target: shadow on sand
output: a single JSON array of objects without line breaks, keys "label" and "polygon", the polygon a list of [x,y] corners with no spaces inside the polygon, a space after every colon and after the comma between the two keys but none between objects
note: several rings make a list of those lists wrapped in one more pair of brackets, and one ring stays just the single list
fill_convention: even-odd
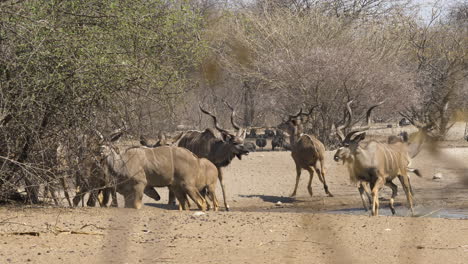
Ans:
[{"label": "shadow on sand", "polygon": [[168,210],[178,210],[178,206],[176,205],[170,205],[166,203],[144,203],[144,205],[157,208]]},{"label": "shadow on sand", "polygon": [[284,203],[290,203],[297,202],[296,198],[279,196],[263,195],[239,195],[240,197],[247,198],[259,198],[263,200],[265,202],[275,203],[279,202]]}]

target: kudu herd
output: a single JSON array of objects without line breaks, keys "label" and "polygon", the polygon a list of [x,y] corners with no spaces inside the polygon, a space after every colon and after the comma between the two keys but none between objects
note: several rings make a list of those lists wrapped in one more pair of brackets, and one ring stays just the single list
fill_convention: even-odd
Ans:
[{"label": "kudu herd", "polygon": [[[177,145],[189,150],[199,157],[207,159],[217,167],[217,176],[221,185],[224,203],[226,210],[229,210],[229,205],[227,204],[225,183],[223,181],[223,173],[222,168],[228,166],[236,156],[240,161],[243,155],[247,155],[250,151],[243,145],[246,134],[246,131],[235,122],[235,110],[230,105],[226,103],[231,110],[231,123],[237,132],[234,134],[220,127],[217,121],[216,116],[199,106],[202,112],[212,117],[216,130],[209,128],[202,132],[198,131],[188,131],[178,136],[173,142],[175,143],[178,141]],[[155,144],[153,145],[148,144],[144,138],[140,138],[140,142],[143,146],[150,147],[154,147],[158,146],[161,139]],[[170,192],[169,197],[169,203],[174,202],[174,196],[171,190]],[[209,187],[207,192],[210,192]]]},{"label": "kudu herd", "polygon": [[[121,153],[114,145],[114,142],[118,140],[123,133],[120,131],[112,135],[109,139],[102,142],[101,146],[102,166],[106,174],[111,175],[117,179],[117,191],[124,196],[125,206],[138,209],[142,206],[143,193],[153,198],[154,192],[153,187],[164,187],[168,186],[177,198],[182,209],[186,209],[186,194],[195,202],[199,209],[206,210],[207,205],[198,188],[199,183],[206,174],[203,170],[208,167],[203,164],[198,157],[186,149],[172,146],[163,146],[154,148],[138,147],[132,147],[128,148]],[[215,196],[213,200],[214,205],[214,209],[217,209]]]},{"label": "kudu herd", "polygon": [[[100,192],[105,196],[100,206],[106,206],[112,196],[112,206],[117,206],[117,192],[124,196],[125,207],[141,208],[143,193],[155,200],[161,199],[154,187],[169,187],[169,204],[179,201],[179,210],[188,210],[190,205],[188,197],[202,210],[210,209],[210,205],[205,198],[211,200],[213,210],[218,210],[219,205],[215,192],[217,181],[220,182],[225,209],[229,209],[224,181],[223,168],[229,165],[236,156],[240,161],[243,155],[248,155],[249,151],[244,142],[246,131],[235,122],[235,109],[226,103],[231,111],[230,121],[236,133],[232,133],[220,127],[217,117],[200,105],[201,112],[211,117],[215,128],[208,128],[203,131],[186,131],[173,138],[167,138],[161,132],[158,141],[151,145],[144,137],[140,137],[141,146],[134,146],[121,150],[115,144],[124,132],[122,128],[116,130],[106,137],[96,130],[99,142],[91,144],[89,153],[80,160],[80,175],[77,179],[77,191],[72,204],[77,206],[86,193],[90,193],[87,205],[94,206]],[[425,138],[421,137],[413,143],[409,143],[407,134],[389,137],[387,143],[381,143],[373,140],[363,143],[370,124],[372,110],[384,102],[371,106],[366,113],[367,125],[351,129],[353,115],[350,101],[345,105],[346,110],[342,125],[335,126],[340,145],[333,159],[346,165],[351,183],[357,185],[363,205],[366,211],[370,209],[373,215],[378,215],[379,211],[378,191],[385,185],[391,189],[390,208],[395,215],[394,200],[399,189],[392,181],[397,177],[401,183],[407,198],[409,208],[413,214],[413,191],[408,173],[412,172],[419,176],[419,171],[410,167],[411,161],[421,149]],[[325,157],[325,145],[313,135],[303,134],[304,126],[311,118],[315,105],[306,114],[302,109],[296,114],[290,116],[276,127],[283,138],[283,131],[289,134],[291,155],[296,167],[296,179],[294,189],[291,196],[296,196],[302,170],[307,170],[310,176],[307,187],[309,194],[313,195],[311,183],[315,172],[323,185],[324,191],[329,197],[333,197],[326,182]],[[417,126],[423,133],[424,127]],[[350,130],[345,136],[344,130]]]}]

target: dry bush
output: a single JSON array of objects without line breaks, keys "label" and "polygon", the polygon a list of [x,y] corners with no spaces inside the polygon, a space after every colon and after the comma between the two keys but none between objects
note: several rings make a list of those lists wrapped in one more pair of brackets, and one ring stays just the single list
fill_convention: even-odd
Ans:
[{"label": "dry bush", "polygon": [[[254,111],[255,115],[246,113],[246,125],[270,125],[279,122],[278,117],[298,111],[299,107],[308,108],[319,103],[320,109],[311,122],[311,129],[326,143],[333,141],[331,134],[332,125],[339,122],[342,118],[343,107],[350,98],[356,99],[355,112],[360,113],[370,104],[388,98],[387,109],[403,109],[401,98],[410,103],[417,99],[411,80],[412,76],[399,63],[398,59],[401,54],[402,42],[398,34],[399,29],[391,23],[383,24],[379,21],[352,25],[342,19],[324,15],[319,9],[309,11],[306,15],[283,10],[277,10],[262,14],[246,11],[227,17],[214,32],[213,55],[218,61],[217,70],[223,76],[234,79],[241,84],[240,88],[234,91],[243,107],[245,112]],[[225,90],[217,89],[220,97],[232,93],[233,86]],[[224,82],[222,78],[215,82]]]}]

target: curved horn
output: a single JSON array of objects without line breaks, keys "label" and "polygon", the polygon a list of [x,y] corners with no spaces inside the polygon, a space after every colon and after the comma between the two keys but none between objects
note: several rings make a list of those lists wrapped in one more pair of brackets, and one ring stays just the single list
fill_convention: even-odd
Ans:
[{"label": "curved horn", "polygon": [[302,113],[302,107],[299,112],[297,113],[299,114],[293,115],[289,115],[289,120],[291,120],[291,119],[299,117]]},{"label": "curved horn", "polygon": [[364,131],[356,130],[355,131],[351,131],[351,132],[347,134],[343,141],[344,142],[349,141],[354,134],[361,132],[362,132]]},{"label": "curved horn", "polygon": [[[404,113],[400,111],[399,114],[405,118],[413,125],[419,129],[421,129],[425,128],[430,127],[430,125],[426,125],[420,122],[414,118],[410,117],[410,115],[406,113]],[[409,111],[408,109],[407,111]]]},{"label": "curved horn", "polygon": [[231,110],[231,123],[233,127],[237,130],[241,130],[240,129],[239,125],[235,122],[235,110],[227,101],[223,100],[223,101]]},{"label": "curved horn", "polygon": [[352,117],[352,113],[351,108],[350,106],[353,101],[354,100],[351,100],[347,102],[346,106],[347,112],[349,116],[348,120],[346,120],[347,115],[345,114],[344,120],[344,124],[340,126],[337,126],[335,125],[337,133],[337,134],[342,142],[345,140],[345,136],[343,133],[343,129],[345,129],[349,127],[351,123]]},{"label": "curved horn", "polygon": [[302,122],[308,122],[310,121],[309,117],[310,117],[314,109],[320,105],[315,105],[310,108],[308,113],[301,113],[300,116],[304,116],[307,117],[306,121],[305,121],[302,119],[301,118]]},{"label": "curved horn", "polygon": [[359,128],[359,132],[360,131],[368,130],[370,127],[371,118],[370,118],[372,110],[377,107],[381,105],[386,101],[384,100],[372,106],[367,110],[366,115],[366,123],[367,125],[363,127]]},{"label": "curved horn", "polygon": [[[384,100],[372,106],[367,110],[366,115],[366,121],[367,125],[348,133],[345,138],[344,141],[350,140],[351,136],[356,133],[365,131],[369,129],[370,127],[370,118],[372,110],[377,107],[381,105],[386,101]],[[352,115],[352,113],[350,112],[350,119],[351,121]],[[348,110],[349,112],[351,110],[349,108]],[[348,122],[350,123],[350,121]]]},{"label": "curved horn", "polygon": [[143,146],[150,147],[150,145],[147,141],[145,137],[142,135],[140,135],[140,144]]},{"label": "curved horn", "polygon": [[219,127],[216,116],[215,116],[211,113],[203,109],[201,105],[199,105],[200,110],[204,113],[212,117],[213,118],[215,127],[218,131],[223,132],[229,134],[228,131],[225,130]]}]

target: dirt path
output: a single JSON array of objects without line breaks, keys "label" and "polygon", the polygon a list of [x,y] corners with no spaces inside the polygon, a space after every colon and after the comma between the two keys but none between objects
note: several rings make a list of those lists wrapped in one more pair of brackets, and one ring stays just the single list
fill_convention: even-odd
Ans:
[{"label": "dirt path", "polygon": [[[309,197],[306,188],[308,176],[304,171],[296,199],[288,198],[294,186],[295,169],[289,152],[256,152],[240,161],[236,160],[226,171],[226,184],[232,212],[209,212],[200,216],[193,215],[198,211],[178,212],[167,206],[167,190],[158,188],[163,198],[159,203],[146,198],[146,205],[140,210],[117,208],[104,209],[96,208],[0,208],[0,263],[248,263],[465,263],[468,258],[468,220],[400,217],[332,214],[324,213],[329,210],[348,210],[354,208],[362,214],[360,200],[356,188],[348,184],[349,180],[344,167],[332,161],[332,152],[327,153],[327,181],[334,198],[327,197],[316,176],[313,181],[314,197]],[[462,185],[468,174],[468,169],[463,161],[468,157],[468,148],[442,149],[440,155],[435,156],[427,152],[421,153],[414,161],[413,166],[421,169],[425,178],[411,177],[418,204],[417,214],[421,215],[443,209],[455,210],[468,208],[467,185]],[[402,191],[397,198],[397,213],[406,216],[404,195]],[[442,172],[443,178],[437,181],[431,180],[434,172]],[[14,232],[38,232],[39,236],[21,235]],[[383,213],[389,209],[386,201],[381,203]],[[384,189],[382,197],[389,197],[389,190]],[[218,198],[222,198],[218,187]]]}]

